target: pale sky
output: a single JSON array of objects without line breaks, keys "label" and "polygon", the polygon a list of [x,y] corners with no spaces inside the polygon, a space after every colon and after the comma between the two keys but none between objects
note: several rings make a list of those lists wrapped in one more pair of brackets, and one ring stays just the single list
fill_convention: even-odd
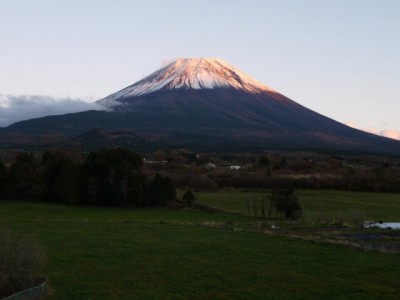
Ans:
[{"label": "pale sky", "polygon": [[80,0],[0,0],[0,126],[4,126],[13,113],[18,119],[19,103],[24,103],[26,119],[30,102],[37,107],[41,95],[46,95],[42,113],[46,112],[53,97],[67,109],[70,102],[79,99],[94,101],[132,84],[160,67],[165,61],[180,57],[221,57],[248,75],[303,105],[338,121],[375,132],[387,131],[400,132],[400,0],[337,0],[333,1],[313,0],[245,1],[205,0],[198,1],[170,0],[166,1]]}]

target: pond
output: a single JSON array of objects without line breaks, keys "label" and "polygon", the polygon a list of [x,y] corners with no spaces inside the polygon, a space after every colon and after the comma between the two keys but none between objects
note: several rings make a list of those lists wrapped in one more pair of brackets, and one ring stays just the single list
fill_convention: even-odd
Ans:
[{"label": "pond", "polygon": [[373,227],[385,229],[400,229],[400,222],[379,222],[365,221],[363,225],[364,228],[371,228]]}]

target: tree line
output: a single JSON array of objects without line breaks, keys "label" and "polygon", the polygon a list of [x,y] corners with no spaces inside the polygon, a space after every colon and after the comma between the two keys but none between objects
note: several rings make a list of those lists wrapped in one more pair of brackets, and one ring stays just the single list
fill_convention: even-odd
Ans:
[{"label": "tree line", "polygon": [[44,152],[39,163],[32,153],[20,153],[8,168],[0,160],[0,199],[9,200],[36,200],[60,203],[100,206],[124,206],[129,207],[166,206],[176,199],[176,190],[171,180],[158,174],[154,176],[145,176],[141,170],[142,159],[139,155],[125,148],[114,148],[110,149],[99,149],[88,154],[84,161],[79,163],[65,155],[48,151]]},{"label": "tree line", "polygon": [[[291,187],[297,189],[327,189],[380,192],[400,193],[400,157],[354,154],[333,155],[327,154],[292,152],[250,153],[201,153],[195,154],[186,149],[177,149],[166,151],[156,151],[148,157],[153,163],[146,166],[154,171],[162,172],[172,179],[176,187],[189,187],[195,190],[215,190],[219,188],[252,188],[275,189]],[[215,164],[216,168],[210,171],[204,167],[210,162]],[[242,166],[239,170],[229,168],[234,165]]]}]

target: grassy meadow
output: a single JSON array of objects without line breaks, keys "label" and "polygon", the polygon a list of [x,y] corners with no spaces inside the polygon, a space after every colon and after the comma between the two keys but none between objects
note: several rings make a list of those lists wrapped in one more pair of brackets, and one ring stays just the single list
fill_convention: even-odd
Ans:
[{"label": "grassy meadow", "polygon": [[[251,233],[240,229],[248,224],[260,220],[240,214],[207,213],[194,210],[165,210],[161,209],[129,210],[110,208],[78,207],[49,204],[13,202],[0,202],[0,229],[11,229],[17,232],[35,236],[46,250],[49,259],[47,273],[52,290],[52,299],[349,299],[398,299],[399,293],[400,262],[399,255],[368,252],[290,238]],[[400,195],[318,191],[297,191],[299,199],[306,215],[311,215],[324,211],[330,212],[352,210],[362,211],[368,219],[400,220]],[[226,191],[213,193],[197,193],[198,202],[223,209],[247,213],[243,197],[263,195],[255,193]],[[220,224],[230,224],[230,226],[217,226]]]},{"label": "grassy meadow", "polygon": [[[386,221],[400,221],[400,194],[339,191],[321,190],[296,190],[295,194],[298,196],[299,202],[303,209],[304,217],[303,221],[313,221],[322,214],[328,217],[334,218],[341,214],[346,215],[356,214],[362,216],[365,220]],[[269,195],[268,191],[249,191],[244,190],[239,192],[235,190],[225,190],[225,191],[209,193],[202,192],[196,194],[198,203],[219,209],[235,212],[239,212],[243,214],[248,215],[246,199],[260,199]]]}]

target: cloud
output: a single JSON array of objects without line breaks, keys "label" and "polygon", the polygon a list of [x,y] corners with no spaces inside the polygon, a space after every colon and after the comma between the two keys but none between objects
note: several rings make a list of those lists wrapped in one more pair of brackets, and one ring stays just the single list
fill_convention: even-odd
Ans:
[{"label": "cloud", "polygon": [[356,128],[354,123],[349,121],[350,122],[344,122],[344,124],[350,127],[355,128]]},{"label": "cloud", "polygon": [[180,59],[183,59],[183,57],[176,57],[172,58],[166,58],[162,60],[161,65],[162,68]]},{"label": "cloud", "polygon": [[400,140],[400,131],[394,130],[387,130],[389,129],[379,130],[378,129],[371,127],[360,127],[356,126],[353,122],[345,122],[344,124],[350,127],[364,131],[374,134],[382,136],[389,138]]},{"label": "cloud", "polygon": [[4,127],[19,121],[51,115],[57,115],[77,112],[89,110],[104,110],[105,108],[98,104],[85,101],[80,99],[64,98],[55,98],[50,96],[28,95],[0,95],[0,127]]},{"label": "cloud", "polygon": [[390,130],[381,130],[380,133],[380,135],[390,138],[400,140],[400,131]]}]

